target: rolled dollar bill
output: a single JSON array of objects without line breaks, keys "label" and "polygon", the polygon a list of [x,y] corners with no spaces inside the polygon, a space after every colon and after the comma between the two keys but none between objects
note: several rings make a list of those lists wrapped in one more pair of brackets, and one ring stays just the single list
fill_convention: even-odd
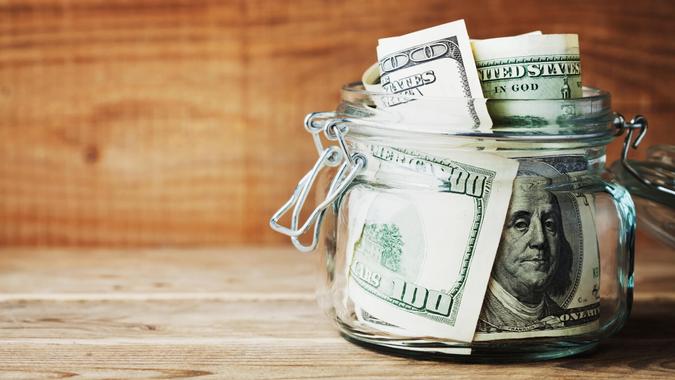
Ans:
[{"label": "rolled dollar bill", "polygon": [[[579,57],[578,36],[573,34],[543,35],[538,31],[522,35],[471,41],[484,97],[494,99],[515,99],[540,100],[540,103],[526,102],[503,102],[499,101],[487,102],[487,110],[495,126],[502,128],[544,128],[565,126],[579,114],[588,113],[587,109],[578,109],[585,104],[564,100],[582,97],[581,69]],[[371,83],[377,83],[376,69],[372,67],[367,71]],[[424,119],[427,113],[420,108],[418,115]],[[547,99],[561,99],[563,102],[553,103]],[[381,104],[376,104],[379,109]]]},{"label": "rolled dollar bill", "polygon": [[581,71],[578,34],[528,34],[524,35],[472,41],[472,48],[484,96],[491,99],[566,99],[582,97]]},{"label": "rolled dollar bill", "polygon": [[375,93],[382,93],[383,91],[382,87],[380,83],[380,74],[379,63],[376,62],[369,67],[362,75],[362,83],[365,89],[366,90]]}]

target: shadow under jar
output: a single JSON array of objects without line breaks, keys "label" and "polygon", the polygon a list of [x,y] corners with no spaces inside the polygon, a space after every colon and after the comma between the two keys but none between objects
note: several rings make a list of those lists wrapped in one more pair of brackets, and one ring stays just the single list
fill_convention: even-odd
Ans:
[{"label": "shadow under jar", "polygon": [[[306,124],[320,152],[324,152],[326,166],[336,166],[338,159],[345,160],[341,169],[321,172],[319,163],[313,170],[327,198],[304,225],[315,227],[313,244],[306,246],[299,242],[299,213],[315,178],[304,177],[297,190],[291,228],[295,245],[306,251],[316,249],[322,254],[322,279],[318,294],[320,307],[334,320],[344,337],[354,342],[407,355],[454,357],[466,361],[510,361],[552,359],[590,350],[621,328],[629,316],[632,299],[635,210],[627,190],[613,182],[605,169],[605,146],[617,135],[608,93],[585,87],[583,98],[562,100],[505,100],[410,98],[365,92],[359,83],[343,87],[341,102],[335,112],[309,114]],[[485,128],[454,116],[468,108],[487,108],[494,124]],[[324,149],[318,134],[340,143],[332,150]],[[393,103],[412,107],[382,107]]]}]

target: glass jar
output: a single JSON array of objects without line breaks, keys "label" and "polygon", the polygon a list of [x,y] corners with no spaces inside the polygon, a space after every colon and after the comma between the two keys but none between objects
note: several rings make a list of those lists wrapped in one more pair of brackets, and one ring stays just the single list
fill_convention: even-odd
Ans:
[{"label": "glass jar", "polygon": [[[617,135],[617,125],[635,127],[612,114],[609,93],[585,87],[583,98],[563,100],[506,100],[418,98],[369,93],[359,83],[345,86],[336,112],[311,113],[304,122],[320,154],[318,162],[302,180],[291,198],[271,219],[273,229],[289,235],[300,250],[321,252],[323,277],[318,293],[319,306],[334,320],[343,336],[353,342],[413,355],[458,357],[467,361],[532,360],[558,358],[590,350],[622,327],[629,315],[632,301],[635,210],[630,196],[605,170],[605,147]],[[461,110],[486,107],[494,124],[486,128],[467,121]],[[320,202],[303,224],[300,220],[304,203],[315,183],[321,184]],[[290,227],[281,226],[278,219],[293,207]],[[338,143],[325,148],[320,135]],[[300,237],[310,230],[311,243],[302,243]],[[415,105],[405,108],[391,105]]]}]

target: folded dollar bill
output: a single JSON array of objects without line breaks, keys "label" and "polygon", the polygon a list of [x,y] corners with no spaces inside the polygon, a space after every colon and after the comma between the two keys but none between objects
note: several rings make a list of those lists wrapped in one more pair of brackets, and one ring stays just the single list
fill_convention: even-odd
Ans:
[{"label": "folded dollar bill", "polygon": [[373,146],[369,163],[371,174],[381,182],[404,175],[407,180],[420,185],[420,177],[428,178],[426,189],[410,189],[391,191],[359,185],[349,192],[349,208],[359,214],[360,223],[350,223],[347,249],[348,271],[348,292],[351,299],[374,316],[386,322],[415,332],[420,335],[470,342],[473,337],[500,236],[493,231],[501,230],[511,191],[511,185],[518,165],[516,161],[481,152],[463,153],[451,158],[440,159],[382,146]]},{"label": "folded dollar bill", "polygon": [[600,295],[600,265],[595,216],[595,202],[593,194],[546,190],[555,178],[583,173],[587,168],[584,156],[550,156],[533,159],[521,159],[518,175],[514,182],[512,195],[497,254],[474,340],[520,339],[525,338],[578,335],[599,329]]},{"label": "folded dollar bill", "polygon": [[[380,86],[383,91],[392,95],[381,99],[382,106],[400,114],[404,122],[412,122],[443,132],[454,129],[489,131],[492,125],[483,96],[464,20],[460,20],[400,36],[380,39],[377,50],[380,73]],[[364,82],[369,87],[375,78],[373,68]],[[415,98],[422,97],[431,98],[416,102]]]}]

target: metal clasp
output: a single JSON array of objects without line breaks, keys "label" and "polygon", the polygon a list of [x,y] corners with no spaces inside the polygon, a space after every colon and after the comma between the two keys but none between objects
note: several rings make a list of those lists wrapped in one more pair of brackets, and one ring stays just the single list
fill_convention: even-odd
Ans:
[{"label": "metal clasp", "polygon": [[[621,162],[625,169],[637,180],[645,185],[652,187],[660,191],[671,195],[675,195],[675,191],[674,190],[653,182],[641,176],[631,165],[627,159],[629,148],[637,149],[647,133],[648,125],[647,119],[641,115],[637,115],[629,121],[626,121],[622,115],[618,113],[615,113],[613,124],[617,131],[616,135],[617,137],[621,135],[627,130],[627,134],[624,140],[621,157]],[[636,130],[639,130],[636,138],[633,142],[633,135]]]},{"label": "metal clasp", "polygon": [[[351,154],[344,140],[344,135],[348,133],[347,120],[333,118],[334,114],[322,112],[308,114],[305,119],[305,129],[311,133],[316,147],[319,154],[319,158],[312,168],[299,182],[290,198],[270,219],[271,228],[290,237],[294,246],[302,252],[312,252],[318,244],[321,223],[326,210],[347,188],[367,163],[365,156],[359,153]],[[343,161],[329,187],[326,197],[313,211],[304,223],[300,225],[299,218],[308,195],[320,171],[326,166],[338,166]],[[313,226],[312,242],[308,245],[304,245],[299,241],[299,237],[308,231]],[[279,219],[289,211],[293,207],[290,227],[279,225]],[[339,146],[330,146],[324,148],[319,135],[322,131],[328,140],[337,140]]]}]

